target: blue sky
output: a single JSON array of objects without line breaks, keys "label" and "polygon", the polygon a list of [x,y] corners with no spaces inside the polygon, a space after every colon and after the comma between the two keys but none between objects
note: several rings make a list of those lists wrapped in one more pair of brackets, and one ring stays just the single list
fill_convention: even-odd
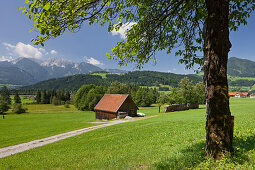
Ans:
[{"label": "blue sky", "polygon": [[[91,63],[103,68],[119,68],[116,62],[107,58],[106,54],[117,42],[122,40],[120,34],[114,35],[108,32],[106,27],[102,27],[98,25],[90,26],[84,24],[81,30],[77,33],[64,34],[60,37],[47,41],[44,47],[38,46],[33,46],[30,40],[36,36],[36,31],[29,32],[33,24],[22,12],[18,10],[18,7],[24,6],[24,0],[8,0],[1,2],[0,19],[1,23],[0,30],[0,61],[14,59],[20,57],[31,57],[45,60],[50,57],[64,58],[75,62],[79,62],[83,61]],[[241,26],[237,32],[231,32],[230,36],[232,47],[228,57],[236,57],[248,59],[255,61],[255,14],[252,14],[247,26]],[[156,54],[157,64],[152,61],[144,65],[144,70],[149,70],[165,72],[170,72],[184,74],[193,73],[193,70],[185,70],[185,66],[178,63],[179,58],[171,54],[167,54],[163,51]],[[131,71],[135,70],[135,64],[130,64],[126,67],[122,67],[122,69]]]}]

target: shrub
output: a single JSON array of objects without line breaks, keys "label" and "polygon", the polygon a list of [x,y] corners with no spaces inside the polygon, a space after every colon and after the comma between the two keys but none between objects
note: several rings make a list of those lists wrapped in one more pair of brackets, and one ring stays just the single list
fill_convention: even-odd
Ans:
[{"label": "shrub", "polygon": [[69,102],[67,101],[64,106],[66,108],[70,108]]},{"label": "shrub", "polygon": [[169,87],[159,87],[159,91],[169,91]]},{"label": "shrub", "polygon": [[13,113],[19,114],[24,113],[27,111],[27,108],[25,108],[21,105],[23,104],[17,103],[13,105],[13,111],[12,109]]}]

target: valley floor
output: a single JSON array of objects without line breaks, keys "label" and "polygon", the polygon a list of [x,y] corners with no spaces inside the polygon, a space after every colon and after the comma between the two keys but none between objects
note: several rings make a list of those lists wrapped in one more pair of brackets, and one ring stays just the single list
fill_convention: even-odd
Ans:
[{"label": "valley floor", "polygon": [[[157,114],[158,107],[140,108],[140,112],[147,113],[147,115],[160,115],[153,118],[119,124],[95,130],[50,144],[0,159],[0,169],[147,169],[239,169],[255,169],[255,99],[243,99],[231,98],[231,111],[235,118],[234,141],[234,152],[232,157],[224,159],[219,162],[215,162],[204,157],[205,141],[205,106],[199,109],[168,113]],[[87,114],[78,113],[74,114],[62,113],[63,117],[61,117],[61,113],[48,112],[42,113],[37,113],[20,115],[24,120],[37,115],[49,117],[53,115],[57,116],[56,120],[52,121],[47,126],[52,127],[56,126],[64,131],[64,129],[71,129],[75,126],[70,126],[61,127],[66,123],[75,124],[76,127],[85,122],[84,115]],[[21,125],[17,125],[19,121],[9,121],[16,124],[3,124],[1,119],[0,127],[6,130],[11,129],[9,133],[5,133],[5,138],[15,143],[14,137],[8,138],[14,130],[24,127],[24,131],[28,132],[27,128]],[[2,147],[8,145],[6,142],[2,142]],[[37,126],[33,128],[39,130],[41,126]],[[93,119],[88,116],[88,120],[94,121]],[[66,119],[67,114],[71,121]],[[48,134],[52,131],[46,130]],[[32,124],[28,126],[32,129]],[[54,128],[48,128],[54,131]],[[44,135],[40,129],[39,132]],[[19,138],[23,139],[21,134]],[[36,117],[32,120],[36,121]]]}]

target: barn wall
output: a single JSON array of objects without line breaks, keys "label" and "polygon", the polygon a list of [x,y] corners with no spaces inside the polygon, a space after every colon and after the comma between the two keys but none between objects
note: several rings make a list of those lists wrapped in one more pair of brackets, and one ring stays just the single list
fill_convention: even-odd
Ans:
[{"label": "barn wall", "polygon": [[187,104],[177,104],[169,105],[165,106],[165,112],[181,111],[184,110],[193,109],[197,109],[199,108],[199,104],[197,103],[191,103]]},{"label": "barn wall", "polygon": [[101,119],[110,120],[116,118],[117,118],[117,114],[115,113],[108,112],[102,111],[95,111],[95,115],[96,119],[103,120]]},{"label": "barn wall", "polygon": [[186,104],[174,104],[172,105],[167,105],[165,108],[165,112],[169,112],[178,111],[187,110],[188,108]]},{"label": "barn wall", "polygon": [[188,106],[189,109],[198,109],[199,108],[199,104],[197,103],[189,103]]},{"label": "barn wall", "polygon": [[131,97],[128,97],[124,102],[120,108],[119,107],[119,111],[123,111],[128,113],[129,116],[137,116],[137,107],[133,101]]}]

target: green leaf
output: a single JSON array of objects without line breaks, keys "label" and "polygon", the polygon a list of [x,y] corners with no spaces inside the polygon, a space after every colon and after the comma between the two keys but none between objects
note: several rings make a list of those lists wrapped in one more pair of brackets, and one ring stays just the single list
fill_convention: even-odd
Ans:
[{"label": "green leaf", "polygon": [[48,2],[44,7],[43,9],[47,11],[48,10],[49,10],[51,6],[50,2]]}]

